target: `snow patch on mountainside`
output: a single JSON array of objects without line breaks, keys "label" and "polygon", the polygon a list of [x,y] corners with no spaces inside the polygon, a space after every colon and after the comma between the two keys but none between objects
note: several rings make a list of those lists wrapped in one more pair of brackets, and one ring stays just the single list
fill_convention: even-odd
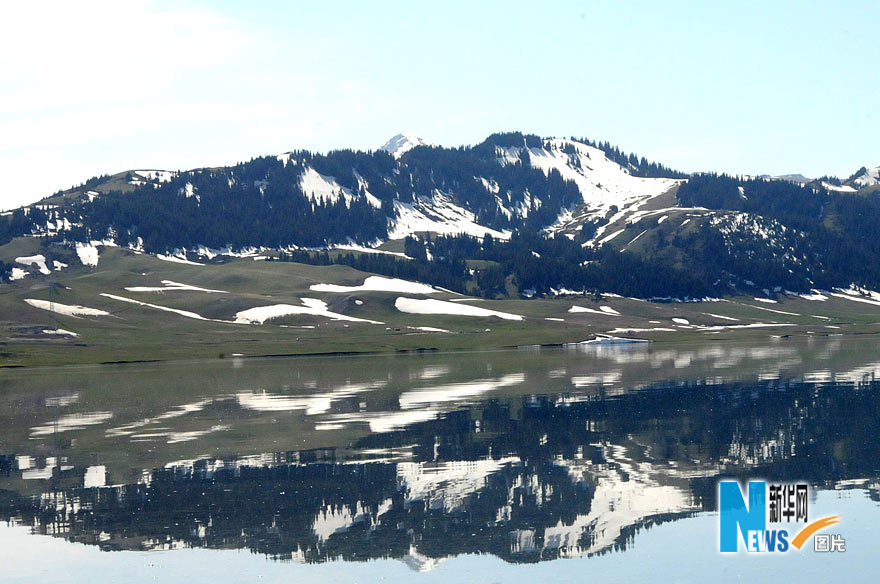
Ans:
[{"label": "snow patch on mountainside", "polygon": [[433,146],[433,144],[415,135],[401,133],[394,136],[385,143],[380,149],[391,154],[394,158],[398,158],[410,150],[418,146]]},{"label": "snow patch on mountainside", "polygon": [[[550,139],[545,141],[543,147],[499,147],[495,150],[500,164],[504,165],[519,162],[526,151],[532,167],[540,169],[548,175],[555,170],[566,180],[573,181],[582,195],[588,218],[604,217],[616,207],[618,213],[622,218],[627,211],[632,212],[651,199],[665,193],[681,181],[677,179],[635,177],[626,169],[606,157],[602,150],[575,141],[564,139]],[[556,223],[547,228],[547,233],[554,234],[563,229],[575,219],[569,210],[562,213]]]},{"label": "snow patch on mountainside", "polygon": [[68,305],[50,301],[28,298],[23,301],[33,307],[64,315],[77,317],[86,316],[106,316],[111,313],[103,310],[86,307],[78,305]]},{"label": "snow patch on mountainside", "polygon": [[[577,184],[586,204],[592,207],[608,209],[612,204],[621,208],[638,199],[655,197],[667,191],[680,181],[676,179],[634,177],[625,169],[616,163],[608,159],[603,151],[574,141],[562,139],[552,139],[547,142],[548,148],[530,148],[529,152],[532,166],[539,168],[547,174],[554,169],[560,172],[564,179],[573,181]],[[562,148],[573,149],[577,154],[567,154]]]},{"label": "snow patch on mountainside", "polygon": [[[414,259],[401,252],[396,252],[369,247],[353,243],[347,244],[335,244],[322,248],[309,248],[307,249],[321,251],[334,249],[339,250],[354,251],[362,253],[381,254],[394,256],[406,259]],[[375,245],[381,244],[381,240],[380,242]]]},{"label": "snow patch on mountainside", "polygon": [[41,333],[48,335],[68,336],[75,337],[79,337],[78,333],[77,333],[63,329],[43,329]]},{"label": "snow patch on mountainside", "polygon": [[326,303],[318,299],[310,298],[301,298],[303,306],[297,306],[286,304],[280,304],[256,307],[238,312],[235,316],[234,322],[242,324],[264,324],[267,320],[292,315],[309,315],[323,317],[339,321],[361,322],[375,324],[385,324],[380,322],[353,317],[346,315],[329,311]]},{"label": "snow patch on mountainside", "polygon": [[86,266],[95,267],[98,265],[99,259],[99,253],[97,247],[94,242],[86,243],[77,242],[75,248],[78,256],[82,264]]},{"label": "snow patch on mountainside", "polygon": [[183,258],[172,255],[161,254],[157,254],[156,258],[160,260],[174,263],[178,263],[190,265],[204,266],[206,264],[191,261],[186,259],[185,257]]},{"label": "snow patch on mountainside", "polygon": [[413,314],[470,316],[477,317],[489,317],[494,316],[506,320],[522,321],[523,317],[519,315],[475,307],[470,305],[432,299],[416,299],[400,297],[395,302],[395,307],[401,312]]},{"label": "snow patch on mountainside", "polygon": [[598,310],[586,307],[574,305],[569,309],[568,313],[593,313],[597,314],[604,315],[620,316],[620,313],[614,309],[608,306],[600,306]]},{"label": "snow patch on mountainside", "polygon": [[[319,173],[311,167],[306,167],[300,177],[300,185],[304,194],[314,202],[323,201],[335,204],[341,197],[349,206],[353,200],[360,199],[360,195],[352,192],[350,189],[339,184],[334,177],[326,176]],[[377,208],[381,208],[381,201],[364,189],[364,196],[369,204]],[[361,186],[365,187],[366,181],[360,180]]]},{"label": "snow patch on mountainside", "polygon": [[775,219],[767,218],[755,214],[740,212],[714,212],[709,219],[709,224],[722,235],[726,248],[733,253],[742,253],[749,258],[750,249],[757,245],[772,252],[775,257],[785,265],[793,266],[810,260],[802,249],[802,243],[806,238],[806,233],[790,228]]},{"label": "snow patch on mountainside", "polygon": [[844,193],[854,193],[858,191],[851,186],[847,185],[838,186],[824,181],[821,184],[826,190]]},{"label": "snow patch on mountainside", "polygon": [[285,168],[288,163],[296,164],[298,162],[293,157],[293,152],[285,152],[287,153],[280,154],[276,156],[276,160],[282,163]]},{"label": "snow patch on mountainside", "polygon": [[[173,178],[177,176],[177,172],[164,170],[136,170],[132,172],[133,177],[130,182],[136,185],[138,181],[141,185],[145,181],[159,183],[163,183],[170,182]],[[143,180],[134,177],[135,174]]]},{"label": "snow patch on mountainside", "polygon": [[44,255],[38,254],[39,255],[19,257],[15,258],[15,262],[22,265],[29,266],[33,265],[38,269],[41,274],[48,275],[50,272],[46,264],[46,259]]},{"label": "snow patch on mountainside", "polygon": [[433,294],[437,292],[432,286],[420,283],[394,278],[388,278],[380,276],[370,276],[365,279],[364,283],[358,286],[347,286],[331,284],[317,284],[310,286],[310,290],[318,292],[343,293],[366,291],[391,292],[413,294]]},{"label": "snow patch on mountainside", "polygon": [[431,197],[419,197],[414,203],[407,203],[397,200],[393,201],[395,213],[389,224],[389,239],[400,239],[418,232],[430,232],[448,235],[465,234],[481,238],[488,234],[497,239],[509,239],[511,233],[508,229],[502,232],[478,224],[474,213],[454,203],[449,196],[435,189]]},{"label": "snow patch on mountainside", "polygon": [[174,313],[184,317],[199,320],[212,320],[193,312],[139,301],[116,295],[106,293],[102,293],[99,295],[118,301],[133,304],[150,308],[161,311]]},{"label": "snow patch on mountainside", "polygon": [[852,285],[849,289],[839,288],[835,288],[833,292],[829,292],[830,296],[877,306],[880,306],[880,293]]},{"label": "snow patch on mountainside", "polygon": [[226,291],[203,288],[187,284],[166,280],[162,280],[163,286],[159,287],[140,286],[130,287],[126,287],[125,290],[133,292],[156,292],[179,291],[197,291],[209,293],[221,293],[226,294]]},{"label": "snow patch on mountainside", "polygon": [[880,184],[880,166],[877,167],[869,168],[854,178],[852,182],[860,187],[874,186]]}]

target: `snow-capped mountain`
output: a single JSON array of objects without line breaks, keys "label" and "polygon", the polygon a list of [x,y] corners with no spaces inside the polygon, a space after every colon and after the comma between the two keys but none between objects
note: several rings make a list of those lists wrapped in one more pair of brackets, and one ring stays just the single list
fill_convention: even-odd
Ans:
[{"label": "snow-capped mountain", "polygon": [[849,182],[853,183],[856,187],[865,187],[874,186],[880,184],[880,166],[870,168],[862,168],[860,172]]},{"label": "snow-capped mountain", "polygon": [[[553,234],[579,227],[586,221],[604,218],[610,215],[612,220],[619,220],[631,215],[650,200],[670,191],[680,180],[669,178],[645,178],[632,175],[632,168],[625,167],[609,159],[604,151],[571,139],[547,139],[539,147],[498,147],[496,153],[501,165],[525,163],[539,169],[548,176],[555,172],[565,180],[575,184],[582,198],[582,202],[576,206],[563,209],[556,221],[546,227],[548,233]],[[528,214],[528,205],[508,212]],[[503,206],[499,199],[499,207]]]},{"label": "snow-capped mountain", "polygon": [[[880,181],[880,167],[862,169],[847,181],[827,177],[811,181],[800,175],[788,175],[772,180],[700,173],[688,175],[624,152],[611,145],[581,138],[548,138],[513,132],[493,134],[474,147],[414,149],[430,143],[416,136],[397,134],[378,152],[339,150],[323,154],[300,150],[257,158],[232,166],[181,171],[137,170],[92,179],[0,218],[0,244],[19,236],[46,236],[72,251],[111,244],[195,263],[221,261],[222,256],[347,247],[432,262],[431,258],[446,258],[453,273],[425,269],[434,284],[464,291],[493,270],[462,267],[467,260],[489,261],[507,271],[483,282],[495,282],[486,294],[510,294],[513,284],[521,291],[584,290],[593,286],[628,295],[666,296],[721,295],[749,286],[807,291],[815,287],[880,287],[880,267],[864,271],[863,266],[880,266],[880,246],[866,246],[861,242],[878,240],[872,218],[880,214],[880,197],[871,192]],[[0,277],[20,279],[47,275],[13,256],[0,259]],[[501,242],[507,247],[492,249],[439,241],[462,235]],[[607,251],[628,252],[635,266],[615,267]],[[665,273],[664,278],[626,278],[630,272]],[[392,240],[403,240],[412,253],[401,253],[400,243],[376,250]],[[63,254],[45,258],[48,266],[71,259]]]},{"label": "snow-capped mountain", "polygon": [[[188,213],[194,214],[187,223],[168,233],[189,234],[198,240],[188,245],[182,238],[160,243],[162,253],[179,248],[192,249],[266,245],[279,237],[233,242],[216,223],[229,221],[228,209],[241,206],[239,214],[300,213],[286,195],[290,188],[303,196],[315,218],[332,214],[336,219],[311,221],[310,231],[319,223],[324,227],[312,237],[303,237],[304,229],[296,229],[283,238],[291,245],[317,245],[338,242],[380,243],[387,239],[400,239],[418,233],[485,235],[504,240],[527,223],[552,234],[577,227],[583,220],[603,218],[613,210],[616,218],[626,217],[645,202],[670,190],[680,179],[634,176],[634,164],[619,165],[598,147],[575,140],[499,134],[465,151],[443,150],[459,160],[451,167],[404,157],[413,147],[431,144],[417,136],[397,134],[381,148],[396,158],[392,168],[378,168],[369,153],[355,153],[343,161],[341,154],[317,155],[302,151],[293,151],[226,168],[194,170],[180,173],[157,170],[132,171],[101,180],[93,179],[82,187],[47,199],[45,222],[35,226],[37,232],[56,234],[63,225],[102,231],[101,242],[112,231],[118,240],[123,233],[144,232],[144,223],[153,219],[141,214],[137,225],[124,225],[113,219],[98,228],[92,212],[107,203],[104,197],[116,192],[130,196],[120,200],[126,207],[138,198],[143,205],[162,204],[159,213],[176,208],[167,219],[173,223]],[[211,215],[222,206],[224,219],[217,217],[196,230],[201,216]],[[340,230],[340,218],[365,214]],[[151,238],[140,235],[148,252],[154,247]]]},{"label": "snow-capped mountain", "polygon": [[398,158],[413,148],[420,146],[433,146],[433,144],[426,140],[415,135],[399,133],[388,140],[380,149],[390,154],[396,158]]}]

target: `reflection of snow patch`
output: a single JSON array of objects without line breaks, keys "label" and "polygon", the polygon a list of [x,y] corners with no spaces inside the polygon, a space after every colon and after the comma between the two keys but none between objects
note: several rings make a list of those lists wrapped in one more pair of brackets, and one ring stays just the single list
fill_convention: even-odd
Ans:
[{"label": "reflection of snow patch", "polygon": [[588,514],[578,516],[572,521],[559,521],[555,526],[544,528],[543,548],[559,550],[562,555],[582,556],[608,549],[619,541],[625,529],[638,525],[643,519],[671,513],[696,512],[698,508],[685,485],[670,484],[668,472],[648,462],[635,462],[628,456],[623,446],[611,444],[603,446],[603,455],[608,464],[596,465],[584,460],[561,460],[554,463],[567,469],[574,482],[580,482],[588,478],[596,485]]},{"label": "reflection of snow patch", "polygon": [[157,422],[180,417],[189,414],[201,411],[206,405],[210,404],[213,400],[207,399],[196,402],[176,406],[171,409],[152,418],[145,418],[116,428],[112,428],[106,431],[107,437],[131,436],[134,430]]},{"label": "reflection of snow patch", "polygon": [[84,477],[84,488],[104,487],[106,483],[106,467],[102,464],[97,466],[91,466],[86,469]]},{"label": "reflection of snow patch", "polygon": [[88,426],[100,424],[112,418],[113,412],[93,412],[91,413],[78,413],[66,415],[42,425],[31,427],[31,438],[36,438],[57,433],[82,429]]},{"label": "reflection of snow patch", "polygon": [[356,522],[368,520],[369,515],[361,506],[360,500],[355,504],[355,511],[353,514],[349,507],[344,505],[337,507],[327,507],[319,511],[313,522],[312,528],[319,541],[324,541],[334,534],[344,532]]},{"label": "reflection of snow patch", "polygon": [[583,341],[578,344],[585,345],[607,345],[630,344],[639,344],[650,343],[650,340],[625,338],[609,336],[601,336],[589,340]]},{"label": "reflection of snow patch", "polygon": [[180,432],[172,432],[167,434],[167,442],[168,444],[192,441],[206,435],[214,432],[228,430],[230,426],[224,425],[215,425],[205,430],[200,430]]},{"label": "reflection of snow patch", "polygon": [[488,477],[510,465],[520,465],[519,457],[508,457],[496,460],[492,459],[434,462],[402,462],[397,464],[397,482],[404,492],[405,502],[422,501],[428,509],[443,510],[448,513],[459,509],[468,498],[485,488]]},{"label": "reflection of snow patch", "polygon": [[371,432],[378,433],[388,432],[417,423],[432,420],[440,415],[440,410],[428,409],[426,410],[417,410],[347,414],[336,416],[330,421],[316,424],[315,429],[319,430],[338,429],[340,424],[353,423],[368,423]]},{"label": "reflection of snow patch", "polygon": [[384,386],[387,383],[383,380],[378,382],[357,384],[347,383],[342,386],[323,392],[304,395],[291,395],[277,394],[265,392],[240,393],[236,395],[239,406],[245,409],[266,412],[305,410],[307,415],[317,415],[329,412],[334,402]]},{"label": "reflection of snow patch", "polygon": [[428,405],[434,405],[447,402],[458,402],[476,397],[494,390],[523,383],[526,377],[522,374],[511,374],[498,379],[481,380],[472,382],[456,383],[404,392],[399,398],[400,408],[406,410]]},{"label": "reflection of snow patch", "polygon": [[571,383],[578,389],[585,387],[599,385],[612,385],[620,382],[622,378],[622,370],[618,369],[606,373],[571,377]]}]

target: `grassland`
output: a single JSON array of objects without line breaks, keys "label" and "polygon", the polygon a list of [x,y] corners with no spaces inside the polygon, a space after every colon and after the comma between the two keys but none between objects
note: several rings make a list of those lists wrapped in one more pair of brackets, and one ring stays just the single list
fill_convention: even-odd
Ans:
[{"label": "grassland", "polygon": [[[608,333],[654,340],[659,343],[698,344],[710,339],[764,340],[772,336],[814,336],[876,334],[880,329],[880,306],[836,297],[817,302],[793,296],[780,296],[775,304],[759,302],[750,297],[698,303],[659,303],[616,297],[569,296],[544,299],[479,300],[441,292],[430,297],[521,315],[522,321],[485,317],[404,314],[394,307],[398,296],[419,296],[385,292],[320,293],[309,289],[318,283],[359,286],[368,274],[343,266],[315,266],[240,258],[202,266],[174,263],[120,248],[102,247],[96,269],[72,260],[69,267],[45,276],[33,272],[23,279],[0,286],[0,363],[4,366],[41,366],[136,361],[227,358],[235,354],[251,356],[479,349],[578,342]],[[330,311],[384,324],[339,321],[311,315],[288,316],[259,324],[234,324],[235,313],[254,307],[281,304],[301,305],[301,298],[316,298],[326,302]],[[26,298],[68,305],[80,305],[109,312],[108,316],[84,317],[68,316],[27,305]],[[11,262],[15,257],[40,253],[38,240],[22,237],[0,248],[0,259]],[[126,287],[161,286],[163,279],[226,293],[191,291],[133,292]],[[195,313],[205,321],[101,296],[111,294],[157,306]],[[55,328],[76,333],[76,337],[44,333]],[[596,312],[570,313],[574,304]],[[756,324],[769,325],[761,328],[721,328]],[[429,327],[449,332],[425,332],[416,327]],[[606,306],[620,314],[600,312]],[[615,329],[643,329],[614,333]]]}]

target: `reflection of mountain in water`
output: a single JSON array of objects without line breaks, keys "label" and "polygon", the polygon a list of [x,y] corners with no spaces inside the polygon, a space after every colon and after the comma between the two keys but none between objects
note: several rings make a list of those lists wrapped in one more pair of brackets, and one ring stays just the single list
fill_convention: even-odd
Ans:
[{"label": "reflection of mountain in water", "polygon": [[[577,401],[561,395],[486,402],[389,432],[370,435],[356,443],[355,459],[336,460],[334,450],[298,452],[226,460],[206,459],[176,463],[148,472],[137,483],[93,488],[63,486],[82,476],[85,484],[102,485],[103,469],[50,468],[50,488],[36,499],[2,491],[0,515],[34,526],[37,531],[111,549],[163,549],[179,547],[246,548],[281,559],[310,562],[397,557],[416,569],[428,569],[441,559],[463,553],[489,553],[516,563],[603,553],[625,547],[639,530],[714,507],[715,481],[722,475],[762,476],[774,479],[804,479],[825,487],[868,488],[876,499],[877,483],[854,480],[880,476],[880,453],[876,439],[880,426],[880,383],[818,384],[773,380],[754,384],[667,383],[641,391]],[[34,469],[21,468],[32,463],[9,455],[0,462],[8,483]]]}]

